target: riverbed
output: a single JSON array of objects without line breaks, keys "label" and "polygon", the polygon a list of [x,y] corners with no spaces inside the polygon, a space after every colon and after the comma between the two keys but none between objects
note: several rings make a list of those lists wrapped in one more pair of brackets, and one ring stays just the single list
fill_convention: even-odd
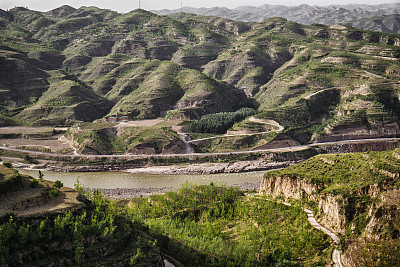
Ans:
[{"label": "riverbed", "polygon": [[[79,180],[80,185],[86,188],[107,189],[147,188],[166,188],[177,189],[187,182],[194,184],[208,184],[212,182],[217,185],[222,184],[229,186],[248,184],[256,184],[260,183],[265,171],[248,172],[240,173],[222,173],[214,174],[188,175],[162,175],[140,174],[136,174],[124,172],[42,172],[44,175],[44,179],[51,181],[60,180],[65,186],[74,188],[75,183]],[[36,178],[38,177],[38,171],[25,170],[21,169],[19,173],[30,175]]]}]

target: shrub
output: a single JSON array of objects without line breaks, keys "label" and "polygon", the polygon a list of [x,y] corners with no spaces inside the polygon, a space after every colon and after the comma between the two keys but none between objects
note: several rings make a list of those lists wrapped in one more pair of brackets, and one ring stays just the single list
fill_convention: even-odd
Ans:
[{"label": "shrub", "polygon": [[39,181],[43,181],[43,174],[39,169],[38,173],[38,177]]},{"label": "shrub", "polygon": [[53,185],[53,187],[58,188],[56,189],[61,189],[59,188],[63,187],[63,183],[61,181],[57,180],[56,180]]},{"label": "shrub", "polygon": [[38,186],[39,182],[39,181],[33,178],[32,179],[30,185],[32,188],[36,188]]},{"label": "shrub", "polygon": [[60,194],[58,190],[54,189],[55,190],[50,190],[49,193],[50,197],[53,198],[57,198],[59,195]]},{"label": "shrub", "polygon": [[8,168],[12,168],[12,163],[10,162],[3,162],[3,166]]}]

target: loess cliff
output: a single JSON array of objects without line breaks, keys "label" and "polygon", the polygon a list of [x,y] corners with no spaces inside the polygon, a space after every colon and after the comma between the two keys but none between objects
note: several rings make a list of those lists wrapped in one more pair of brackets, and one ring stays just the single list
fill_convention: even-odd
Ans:
[{"label": "loess cliff", "polygon": [[338,233],[341,238],[341,247],[343,251],[342,259],[344,266],[359,266],[363,265],[374,266],[395,266],[399,264],[399,250],[400,244],[399,233],[400,227],[399,168],[400,158],[398,149],[393,151],[358,153],[342,155],[318,155],[302,163],[280,170],[266,173],[261,183],[260,193],[280,199],[301,201],[304,205],[316,210],[317,219],[320,223]]}]

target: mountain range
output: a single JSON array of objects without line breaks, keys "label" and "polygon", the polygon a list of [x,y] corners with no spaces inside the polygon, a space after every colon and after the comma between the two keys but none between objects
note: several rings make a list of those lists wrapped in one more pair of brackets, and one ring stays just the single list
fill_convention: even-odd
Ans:
[{"label": "mountain range", "polygon": [[175,14],[180,12],[191,13],[199,15],[222,17],[238,21],[257,22],[261,22],[269,18],[276,17],[283,17],[291,21],[309,25],[314,23],[330,25],[339,24],[343,24],[351,25],[358,28],[369,30],[393,33],[400,33],[398,16],[392,16],[395,14],[400,14],[400,3],[394,3],[392,4],[369,5],[359,4],[320,6],[312,6],[304,4],[297,6],[271,5],[266,4],[259,6],[243,6],[232,9],[223,7],[203,8],[182,7],[182,9],[166,10],[168,9],[152,11],[161,15]]},{"label": "mountain range", "polygon": [[125,116],[131,119],[145,119],[163,117],[174,119],[197,119],[206,114],[235,111],[246,106],[258,110],[258,117],[276,120],[287,129],[287,133],[300,142],[353,138],[357,136],[374,137],[400,134],[398,119],[400,115],[399,91],[400,65],[400,35],[360,30],[349,26],[304,25],[281,18],[268,19],[262,22],[240,22],[222,18],[183,13],[162,16],[140,9],[124,14],[94,7],[75,8],[64,6],[47,12],[35,11],[20,7],[0,12],[0,124],[5,125],[18,123],[40,125],[70,125],[80,121],[89,121],[112,116]]}]

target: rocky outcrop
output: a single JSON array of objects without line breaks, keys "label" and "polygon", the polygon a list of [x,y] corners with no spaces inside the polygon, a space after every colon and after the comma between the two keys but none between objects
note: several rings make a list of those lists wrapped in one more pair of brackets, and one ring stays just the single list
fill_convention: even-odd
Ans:
[{"label": "rocky outcrop", "polygon": [[[311,201],[318,204],[318,211],[317,215],[321,223],[338,233],[345,234],[346,228],[351,224],[355,213],[357,213],[357,209],[354,196],[367,196],[373,198],[388,199],[388,196],[393,195],[392,191],[386,191],[385,186],[376,184],[368,186],[360,190],[350,197],[344,197],[343,195],[323,194],[318,193],[325,187],[323,185],[319,185],[298,177],[279,176],[273,177],[266,175],[262,180],[260,187],[260,193],[274,197],[282,197],[286,200],[299,200],[307,202]],[[380,239],[379,231],[376,228],[376,219],[371,219],[362,235],[371,238]],[[373,218],[377,216],[379,218],[383,216],[375,214],[383,206],[374,204],[368,207],[368,217]],[[400,190],[394,190],[397,192]]]},{"label": "rocky outcrop", "polygon": [[321,219],[322,224],[335,231],[343,234],[345,231],[346,220],[342,209],[339,203],[344,201],[341,197],[329,195],[325,196],[319,196],[318,193],[321,189],[321,185],[314,184],[302,179],[286,177],[267,177],[269,176],[263,178],[260,186],[260,193],[274,197],[282,197],[286,200],[293,200],[291,199],[306,201],[318,202],[319,214],[325,214]]}]

